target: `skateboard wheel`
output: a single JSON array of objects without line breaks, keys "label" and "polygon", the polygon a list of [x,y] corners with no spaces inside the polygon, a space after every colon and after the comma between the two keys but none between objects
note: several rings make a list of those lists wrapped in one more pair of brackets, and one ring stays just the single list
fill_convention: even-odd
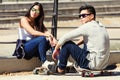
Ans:
[{"label": "skateboard wheel", "polygon": [[50,75],[50,73],[51,72],[47,71],[47,75]]},{"label": "skateboard wheel", "polygon": [[34,69],[33,72],[33,74],[38,74],[39,70],[38,69]]},{"label": "skateboard wheel", "polygon": [[85,72],[82,72],[81,76],[84,77],[85,77]]},{"label": "skateboard wheel", "polygon": [[105,72],[101,71],[100,74],[103,75],[104,73]]},{"label": "skateboard wheel", "polygon": [[112,75],[112,72],[109,72],[109,75]]},{"label": "skateboard wheel", "polygon": [[94,77],[94,74],[92,73],[91,72],[90,77]]}]

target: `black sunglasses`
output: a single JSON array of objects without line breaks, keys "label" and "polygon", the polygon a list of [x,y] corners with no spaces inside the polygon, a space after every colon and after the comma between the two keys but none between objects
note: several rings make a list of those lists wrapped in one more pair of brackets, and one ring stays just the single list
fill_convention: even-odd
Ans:
[{"label": "black sunglasses", "polygon": [[91,14],[81,14],[80,13],[79,18],[84,18],[88,16],[89,15]]}]

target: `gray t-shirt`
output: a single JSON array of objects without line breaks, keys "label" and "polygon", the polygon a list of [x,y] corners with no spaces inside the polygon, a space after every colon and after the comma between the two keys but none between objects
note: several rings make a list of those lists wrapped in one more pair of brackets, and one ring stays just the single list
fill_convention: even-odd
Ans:
[{"label": "gray t-shirt", "polygon": [[98,22],[93,20],[93,21],[86,23],[80,26],[76,29],[69,32],[62,37],[60,39],[58,42],[58,44],[62,45],[67,41],[72,40],[74,38],[78,37],[83,36],[84,40],[85,49],[86,49],[90,52],[87,57],[87,58],[90,62],[89,64],[89,68],[94,69],[101,69],[105,68],[108,64],[109,57],[110,53],[109,50],[110,52],[110,47],[109,38],[108,34],[105,28],[102,24]]}]

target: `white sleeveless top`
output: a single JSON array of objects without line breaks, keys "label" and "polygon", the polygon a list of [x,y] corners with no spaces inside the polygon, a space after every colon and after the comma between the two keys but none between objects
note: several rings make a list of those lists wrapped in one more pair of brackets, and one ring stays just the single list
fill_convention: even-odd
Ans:
[{"label": "white sleeveless top", "polygon": [[33,36],[27,32],[24,28],[18,28],[18,38],[21,40],[29,40],[33,38]]}]

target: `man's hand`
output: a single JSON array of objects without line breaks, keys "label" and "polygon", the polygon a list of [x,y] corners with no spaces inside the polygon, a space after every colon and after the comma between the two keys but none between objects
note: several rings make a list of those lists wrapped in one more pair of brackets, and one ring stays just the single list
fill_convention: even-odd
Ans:
[{"label": "man's hand", "polygon": [[54,37],[50,36],[48,39],[50,43],[50,44],[52,47],[56,46],[57,42],[57,41]]},{"label": "man's hand", "polygon": [[52,56],[53,60],[57,60],[60,52],[59,48],[57,51],[56,48],[53,52]]}]

